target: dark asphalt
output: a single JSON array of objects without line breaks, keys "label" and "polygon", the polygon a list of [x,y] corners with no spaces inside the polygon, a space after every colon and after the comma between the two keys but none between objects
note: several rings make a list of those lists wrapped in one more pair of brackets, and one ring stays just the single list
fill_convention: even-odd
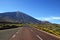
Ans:
[{"label": "dark asphalt", "polygon": [[10,40],[60,40],[60,39],[54,36],[48,34],[44,32],[43,32],[31,27],[24,27],[20,30],[22,31],[17,31],[16,34],[13,35]]}]

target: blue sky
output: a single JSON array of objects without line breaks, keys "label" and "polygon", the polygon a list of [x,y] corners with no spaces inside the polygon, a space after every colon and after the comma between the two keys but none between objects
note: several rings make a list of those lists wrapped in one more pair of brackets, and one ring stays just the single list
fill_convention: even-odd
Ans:
[{"label": "blue sky", "polygon": [[60,0],[0,0],[0,14],[2,12],[6,12],[19,11],[23,12],[39,20],[42,20],[49,21],[53,23],[59,23],[60,25]]}]

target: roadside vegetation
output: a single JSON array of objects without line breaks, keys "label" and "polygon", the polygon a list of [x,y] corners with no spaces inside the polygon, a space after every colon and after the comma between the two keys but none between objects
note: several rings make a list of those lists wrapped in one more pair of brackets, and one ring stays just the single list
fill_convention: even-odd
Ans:
[{"label": "roadside vegetation", "polygon": [[47,32],[55,35],[59,37],[60,37],[60,25],[58,24],[46,24],[42,23],[44,24],[31,24],[29,25],[39,29]]},{"label": "roadside vegetation", "polygon": [[0,24],[0,30],[8,29],[13,28],[21,27],[25,24]]},{"label": "roadside vegetation", "polygon": [[20,27],[27,26],[34,27],[38,29],[42,30],[55,35],[60,37],[60,25],[58,24],[52,24],[46,23],[42,23],[40,24],[0,24],[0,30],[7,29]]}]

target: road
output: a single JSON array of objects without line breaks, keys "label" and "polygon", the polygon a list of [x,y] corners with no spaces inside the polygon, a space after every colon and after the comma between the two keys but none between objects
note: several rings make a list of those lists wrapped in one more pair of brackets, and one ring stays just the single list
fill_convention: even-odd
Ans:
[{"label": "road", "polygon": [[20,26],[19,28],[15,28],[3,30],[0,30],[0,40],[9,40],[9,38],[12,38],[10,37],[18,31],[18,30],[22,29]]},{"label": "road", "polygon": [[60,38],[58,38],[54,36],[48,34],[44,32],[43,32],[31,27],[23,27],[22,29],[17,31],[16,34],[15,34],[8,40],[60,40]]}]

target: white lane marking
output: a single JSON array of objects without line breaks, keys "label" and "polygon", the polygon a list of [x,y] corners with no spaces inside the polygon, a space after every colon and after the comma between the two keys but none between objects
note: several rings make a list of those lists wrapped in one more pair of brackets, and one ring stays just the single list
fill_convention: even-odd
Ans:
[{"label": "white lane marking", "polygon": [[39,29],[35,28],[34,29],[41,31]]},{"label": "white lane marking", "polygon": [[33,28],[35,29],[42,32],[55,37],[60,38],[60,37],[57,36],[47,32],[39,29],[37,28]]},{"label": "white lane marking", "polygon": [[18,34],[20,30],[19,30],[15,33]]},{"label": "white lane marking", "polygon": [[32,30],[31,30],[32,32],[34,31]]},{"label": "white lane marking", "polygon": [[41,40],[43,40],[39,35],[35,35]]},{"label": "white lane marking", "polygon": [[38,28],[37,30],[39,30]]},{"label": "white lane marking", "polygon": [[15,33],[18,34],[18,32]]},{"label": "white lane marking", "polygon": [[13,35],[12,38],[13,38],[17,35]]}]

